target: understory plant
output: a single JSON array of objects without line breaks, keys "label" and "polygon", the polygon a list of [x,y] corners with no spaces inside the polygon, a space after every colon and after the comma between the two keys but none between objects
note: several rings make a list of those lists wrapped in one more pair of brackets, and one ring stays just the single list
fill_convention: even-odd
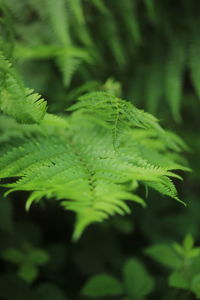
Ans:
[{"label": "understory plant", "polygon": [[194,0],[178,0],[175,5],[174,1],[136,0],[0,0],[0,300],[85,300],[89,299],[114,300],[191,300],[200,298],[200,275],[199,228],[200,224],[199,183],[200,174],[199,153],[200,149],[199,136],[200,58],[200,4]]},{"label": "understory plant", "polygon": [[27,210],[33,202],[38,202],[45,197],[52,199],[60,200],[63,207],[76,213],[76,224],[73,238],[77,239],[88,225],[94,222],[101,222],[110,215],[130,213],[130,209],[127,204],[127,200],[135,202],[145,206],[146,202],[135,192],[139,184],[144,185],[146,189],[152,188],[181,202],[171,178],[181,178],[174,170],[189,170],[182,161],[180,154],[186,147],[182,140],[172,133],[164,130],[153,116],[138,109],[131,103],[105,92],[95,92],[81,96],[77,103],[67,108],[67,112],[63,117],[45,113],[46,103],[40,96],[27,89],[23,84],[11,65],[2,55],[0,63],[1,75],[1,92],[0,107],[2,112],[0,124],[1,128],[1,143],[0,176],[5,182],[0,185],[9,189],[8,193],[19,190],[30,191],[26,206]]}]

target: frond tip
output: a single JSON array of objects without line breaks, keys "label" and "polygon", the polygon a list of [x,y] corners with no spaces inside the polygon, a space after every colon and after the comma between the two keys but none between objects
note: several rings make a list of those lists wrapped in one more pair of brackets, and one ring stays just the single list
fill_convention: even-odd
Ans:
[{"label": "frond tip", "polygon": [[130,128],[136,127],[143,128],[153,128],[159,131],[162,131],[161,127],[158,124],[156,118],[149,114],[143,111],[138,109],[131,103],[114,96],[111,94],[104,92],[92,92],[78,98],[79,102],[73,105],[66,110],[71,111],[80,110],[87,114],[92,115],[103,121],[111,128],[114,146],[117,144],[117,140],[119,136],[125,129]]}]

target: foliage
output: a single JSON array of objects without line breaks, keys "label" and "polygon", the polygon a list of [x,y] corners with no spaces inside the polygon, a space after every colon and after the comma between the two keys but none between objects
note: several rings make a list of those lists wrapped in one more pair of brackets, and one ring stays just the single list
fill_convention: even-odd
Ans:
[{"label": "foliage", "polygon": [[[11,191],[24,190],[33,192],[28,199],[26,207],[28,209],[33,201],[38,201],[44,197],[62,200],[62,206],[77,213],[77,222],[74,234],[75,239],[79,238],[86,226],[94,222],[101,222],[109,215],[129,213],[130,211],[124,200],[131,200],[145,205],[144,200],[132,193],[137,187],[139,182],[179,201],[176,189],[169,177],[181,178],[172,171],[177,169],[186,170],[188,168],[179,163],[180,157],[169,157],[171,151],[181,151],[185,144],[175,136],[164,131],[158,124],[154,117],[136,108],[130,103],[109,94],[101,92],[93,93],[79,97],[79,102],[67,109],[75,112],[65,120],[48,114],[39,125],[21,127],[15,123],[14,128],[18,127],[19,132],[24,131],[18,140],[18,133],[14,144],[7,140],[3,150],[4,154],[0,160],[0,178],[17,178],[13,183],[2,184]],[[29,100],[24,102],[24,110],[20,107],[12,108],[20,120],[23,121],[24,111],[29,110]],[[5,96],[2,111],[10,101]],[[3,129],[3,134],[7,136],[7,131]],[[15,89],[12,85],[12,91],[15,95]],[[24,123],[27,123],[28,119],[24,117]],[[39,103],[39,114],[41,109]]]},{"label": "foliage", "polygon": [[[200,4],[194,0],[173,1],[137,0],[116,1],[96,0],[0,0],[0,203],[0,300],[67,300],[106,299],[141,300],[148,299],[175,300],[184,299],[191,300],[200,298],[199,281],[199,225],[199,182],[200,174],[199,155],[200,151],[199,128],[200,63],[199,59],[200,41],[199,34]],[[71,243],[71,237],[78,242]],[[170,201],[169,196],[178,201]]]},{"label": "foliage", "polygon": [[142,299],[150,293],[153,289],[154,282],[147,272],[144,266],[136,259],[129,259],[125,264],[123,268],[123,282],[121,283],[115,278],[109,275],[105,274],[100,274],[95,276],[88,280],[85,285],[82,291],[82,294],[91,297],[97,297],[126,294],[128,296],[123,299],[138,299]]},{"label": "foliage", "polygon": [[7,61],[2,54],[0,57],[1,87],[0,96],[1,100],[0,105],[1,111],[6,114],[15,118],[19,122],[30,124],[39,122],[43,117],[45,113],[46,107],[46,102],[43,101],[38,94],[33,94],[32,90],[25,88],[8,61]]},{"label": "foliage", "polygon": [[[6,4],[13,19],[15,30],[10,36],[13,45],[13,52],[20,65],[20,69],[25,71],[27,80],[31,83],[31,87],[36,88],[40,84],[37,79],[38,73],[37,69],[35,75],[27,74],[26,66],[40,65],[49,70],[49,79],[56,88],[55,94],[59,93],[61,98],[65,97],[62,89],[58,80],[54,75],[53,66],[54,62],[61,74],[63,84],[70,89],[79,89],[94,78],[102,83],[111,75],[120,80],[123,88],[123,92],[127,94],[129,99],[141,103],[145,100],[145,104],[151,112],[155,113],[163,102],[168,103],[171,112],[176,121],[180,121],[181,117],[180,113],[182,100],[184,96],[184,82],[188,72],[194,92],[199,98],[199,74],[200,70],[198,57],[199,49],[199,22],[198,18],[200,7],[196,1],[179,1],[178,6],[172,10],[172,1],[156,3],[152,0],[127,0],[125,4],[118,1],[95,0],[91,1],[83,0],[61,0],[57,1],[37,0],[22,0],[19,5],[15,0],[7,0]],[[4,13],[7,23],[7,31],[12,32],[13,23],[8,20],[6,7],[4,7]],[[45,94],[47,86],[43,86],[41,92]],[[109,64],[105,63],[105,56],[109,59]],[[10,45],[3,45],[6,49]],[[49,64],[49,60],[53,61],[53,64]]]},{"label": "foliage", "polygon": [[48,255],[49,254],[44,251],[40,249],[36,249],[32,248],[28,245],[24,245],[24,251],[21,251],[17,249],[13,248],[8,248],[2,253],[3,259],[4,259],[14,264],[19,265],[19,269],[18,271],[19,277],[20,277],[28,282],[31,282],[35,280],[38,275],[37,265],[38,266],[45,264],[48,260],[49,259]]},{"label": "foliage", "polygon": [[191,235],[187,235],[184,240],[182,245],[175,243],[171,245],[155,245],[145,250],[146,254],[150,256],[157,261],[173,270],[169,277],[168,281],[170,286],[180,289],[185,289],[195,293],[196,298],[199,299],[200,297],[200,288],[199,284],[200,272],[200,247],[194,247],[194,240]]}]

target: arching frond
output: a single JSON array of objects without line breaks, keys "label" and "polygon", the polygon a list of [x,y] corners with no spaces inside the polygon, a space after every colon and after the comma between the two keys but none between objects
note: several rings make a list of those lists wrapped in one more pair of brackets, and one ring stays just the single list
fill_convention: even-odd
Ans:
[{"label": "arching frond", "polygon": [[[11,142],[12,137],[7,136],[6,145],[6,152],[0,159],[0,178],[12,178],[12,182],[1,184],[9,189],[9,192],[20,190],[32,192],[27,202],[27,210],[34,201],[38,202],[43,197],[60,200],[63,207],[76,213],[77,219],[74,234],[74,239],[79,238],[86,226],[94,222],[101,222],[108,217],[117,214],[131,213],[127,201],[131,201],[145,205],[145,201],[135,194],[137,186],[141,183],[154,189],[179,201],[176,189],[170,178],[176,177],[181,178],[172,171],[178,169],[186,170],[188,169],[170,157],[170,137],[163,138],[165,132],[157,123],[156,118],[136,108],[130,103],[115,97],[107,93],[91,93],[80,98],[80,101],[68,110],[74,111],[67,119],[52,116],[47,114],[40,125],[19,125],[18,130],[25,133],[19,137],[16,133],[15,137],[18,141],[15,147]],[[113,145],[113,129],[116,134],[115,138],[120,135],[117,150]],[[174,138],[173,143],[177,144]]]}]

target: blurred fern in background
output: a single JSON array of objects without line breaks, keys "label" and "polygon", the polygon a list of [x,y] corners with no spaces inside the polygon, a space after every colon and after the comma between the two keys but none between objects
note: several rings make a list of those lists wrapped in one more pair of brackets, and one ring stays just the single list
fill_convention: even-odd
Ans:
[{"label": "blurred fern in background", "polygon": [[[150,112],[154,113],[170,109],[171,113],[176,121],[181,121],[181,104],[184,100],[185,84],[186,78],[190,82],[198,99],[199,97],[199,80],[200,76],[199,53],[200,49],[199,42],[199,19],[200,5],[195,1],[179,1],[177,6],[173,7],[173,1],[164,1],[157,3],[153,0],[136,1],[128,0],[126,2],[97,0],[90,1],[84,0],[60,0],[56,1],[36,0],[24,0],[19,3],[13,0],[8,0],[2,8],[3,13],[2,20],[6,19],[7,25],[2,27],[10,33],[9,48],[12,40],[14,57],[29,86],[38,90],[43,94],[49,96],[53,102],[54,94],[59,102],[57,109],[64,106],[67,101],[71,101],[70,92],[82,93],[85,89],[89,91],[97,88],[101,90],[105,88],[103,83],[112,75],[122,86],[122,94],[143,107],[147,107]],[[96,85],[91,84],[95,78]],[[45,74],[45,81],[41,74]],[[3,41],[2,48],[6,47]],[[79,88],[83,85],[83,90]],[[8,13],[11,20],[7,17]]]}]

